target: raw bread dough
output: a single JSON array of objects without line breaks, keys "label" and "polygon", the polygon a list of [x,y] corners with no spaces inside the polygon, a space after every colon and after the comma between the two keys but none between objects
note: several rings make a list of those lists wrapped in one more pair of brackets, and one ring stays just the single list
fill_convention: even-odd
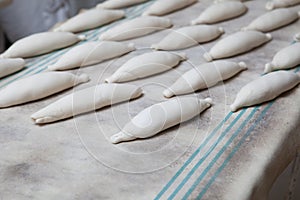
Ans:
[{"label": "raw bread dough", "polygon": [[300,12],[298,13],[289,9],[283,8],[281,9],[277,9],[273,11],[265,13],[252,21],[248,26],[242,29],[243,30],[255,30],[264,32],[268,32],[273,30],[287,25],[295,21],[299,18],[300,14]]},{"label": "raw bread dough", "polygon": [[2,58],[24,58],[31,57],[43,54],[72,45],[80,41],[85,39],[85,36],[82,35],[78,36],[72,33],[66,32],[43,32],[41,33],[37,33],[21,39],[17,41],[11,46],[2,54],[1,55]]},{"label": "raw bread dough", "polygon": [[283,49],[276,53],[271,63],[267,63],[265,67],[264,73],[268,73],[275,70],[288,69],[295,67],[300,64],[300,53],[299,55],[300,49],[300,43],[296,43]]},{"label": "raw bread dough", "polygon": [[191,5],[198,1],[199,0],[157,0],[142,14],[145,15],[151,15],[160,16],[165,15],[171,13],[180,9],[182,9]]},{"label": "raw bread dough", "polygon": [[299,42],[300,40],[300,32],[296,34],[295,33],[294,40]]},{"label": "raw bread dough", "polygon": [[167,89],[162,93],[165,97],[169,98],[175,95],[179,95],[191,93],[201,89],[209,88],[224,80],[228,79],[232,77],[241,71],[247,69],[246,63],[242,62],[238,63],[226,61],[215,61],[215,62],[203,64],[186,72],[178,79]]},{"label": "raw bread dough", "polygon": [[147,138],[153,136],[162,131],[166,129],[176,125],[193,118],[200,113],[211,106],[212,100],[209,98],[202,100],[196,97],[183,97],[181,98],[177,98],[153,105],[143,110],[139,113],[128,123],[125,126],[120,132],[114,135],[110,138],[111,142],[115,144],[121,142],[133,140],[139,138]]},{"label": "raw bread dough", "polygon": [[300,4],[300,0],[273,0],[266,3],[266,9],[269,10],[273,10],[273,9],[286,7],[293,6],[297,4]]},{"label": "raw bread dough", "polygon": [[142,94],[142,89],[134,85],[124,84],[100,84],[95,86],[84,89],[70,94],[65,96],[30,116],[35,122],[37,124],[41,124],[48,123],[68,118],[84,113],[96,110],[106,106],[126,101],[140,97]]},{"label": "raw bread dough", "polygon": [[276,71],[278,72],[273,72],[263,76],[249,83],[242,88],[239,92],[234,102],[230,107],[233,112],[237,111],[239,108],[251,106],[263,103],[274,99],[281,94],[297,86],[300,82],[300,76],[297,74],[290,71]]},{"label": "raw bread dough", "polygon": [[239,16],[247,12],[247,7],[242,3],[238,1],[225,1],[227,2],[223,2],[216,4],[212,5],[202,12],[202,14],[196,19],[191,22],[192,25],[199,24],[211,24],[231,19]]},{"label": "raw bread dough", "polygon": [[100,35],[99,39],[102,40],[109,40],[118,41],[130,39],[142,36],[161,30],[168,28],[172,26],[172,24],[170,20],[166,18],[151,16],[142,16],[144,17],[139,17],[123,23],[112,28]]},{"label": "raw bread dough", "polygon": [[24,78],[16,81],[7,86],[1,90],[0,94],[0,108],[7,107],[20,104],[29,102],[43,98],[59,92],[72,87],[81,83],[89,81],[89,77],[85,74],[83,74],[76,76],[71,73],[63,72],[46,72]]},{"label": "raw bread dough", "polygon": [[106,1],[97,5],[97,8],[112,9],[117,9],[126,7],[141,3],[148,1],[149,0],[106,0]]},{"label": "raw bread dough", "polygon": [[21,58],[14,58],[12,59],[0,59],[0,78],[4,77],[20,70],[24,68],[25,64],[25,60]]},{"label": "raw bread dough", "polygon": [[93,41],[91,42],[87,42],[81,45],[76,46],[64,54],[54,65],[48,66],[48,69],[53,70],[66,70],[90,65],[102,62],[103,61],[114,58],[135,50],[134,44],[125,44],[118,42],[109,41],[105,41],[97,42]]},{"label": "raw bread dough", "polygon": [[212,61],[213,59],[217,59],[231,57],[251,50],[271,40],[272,38],[271,34],[265,34],[258,31],[240,31],[242,32],[237,32],[231,35],[230,35],[216,43],[211,49],[210,51],[204,54],[204,58],[208,61]]},{"label": "raw bread dough", "polygon": [[182,49],[197,45],[197,44],[206,42],[211,41],[217,38],[223,34],[224,32],[224,28],[208,25],[197,25],[195,26],[190,26],[181,28],[176,30],[172,30],[172,32],[165,37],[157,44],[152,45],[151,48],[153,48],[157,50],[175,50]]},{"label": "raw bread dough", "polygon": [[125,16],[125,12],[120,10],[113,10],[95,9],[92,9],[85,11],[71,18],[58,27],[54,29],[54,31],[77,32],[79,32],[95,28],[112,22],[122,18]]},{"label": "raw bread dough", "polygon": [[242,2],[246,0],[215,0],[214,3],[220,3],[230,1],[237,1]]},{"label": "raw bread dough", "polygon": [[157,52],[153,52],[147,53],[134,57],[129,60],[124,64],[110,77],[104,80],[109,83],[116,82],[124,82],[146,77],[166,71],[178,65],[181,61],[186,60],[186,55],[183,53],[175,53],[159,51]]}]

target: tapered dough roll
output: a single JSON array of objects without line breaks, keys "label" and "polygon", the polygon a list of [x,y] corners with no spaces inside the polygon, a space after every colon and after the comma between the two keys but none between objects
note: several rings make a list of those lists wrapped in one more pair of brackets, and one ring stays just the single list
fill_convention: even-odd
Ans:
[{"label": "tapered dough roll", "polygon": [[139,138],[146,138],[151,137],[164,130],[171,127],[191,119],[198,115],[205,110],[211,106],[212,100],[209,98],[202,100],[195,97],[184,97],[182,98],[178,98],[166,101],[161,103],[155,104],[143,110],[139,113],[128,123],[124,127],[120,132],[114,135],[110,138],[111,142],[115,144],[126,141],[130,141]]},{"label": "tapered dough roll", "polygon": [[61,57],[58,60],[55,64],[48,66],[48,70],[66,70],[91,65],[102,62],[106,60],[118,57],[134,50],[135,50],[134,44],[124,44],[119,42],[105,41],[99,42],[87,42],[81,45],[76,46],[67,52]]},{"label": "tapered dough roll", "polygon": [[262,33],[258,31],[240,31],[226,37],[226,38],[222,39],[213,46],[210,51],[204,54],[204,58],[208,61],[211,61],[215,59],[225,58],[230,57],[244,53],[249,51],[271,40],[272,38],[271,34],[267,33],[267,34]]},{"label": "tapered dough roll", "polygon": [[112,9],[117,9],[127,7],[138,4],[148,1],[150,0],[106,0],[106,1],[97,5],[97,8]]},{"label": "tapered dough roll", "polygon": [[120,10],[112,10],[96,9],[92,9],[81,13],[71,18],[58,27],[53,30],[55,31],[72,32],[74,33],[83,31],[95,28],[112,22],[122,18],[125,16],[125,12]]},{"label": "tapered dough roll", "polygon": [[181,61],[186,60],[186,55],[183,53],[175,53],[159,51],[157,52],[153,52],[147,53],[134,57],[121,66],[113,75],[105,80],[105,81],[109,83],[116,82],[124,82],[138,79],[146,77],[166,71],[178,65]]},{"label": "tapered dough roll", "polygon": [[300,49],[300,43],[295,43],[297,44],[294,44],[284,48],[283,49],[276,53],[271,63],[267,63],[265,66],[265,68],[264,73],[268,73],[275,70],[289,69],[295,67],[300,64],[300,53],[299,55]]},{"label": "tapered dough roll", "polygon": [[14,58],[12,59],[0,59],[0,78],[1,78],[16,72],[19,71],[25,67],[25,60],[21,58]]},{"label": "tapered dough roll", "polygon": [[234,112],[241,108],[255,105],[263,103],[274,99],[283,93],[297,86],[300,82],[300,76],[290,71],[276,71],[263,76],[249,83],[242,88],[238,93],[236,98],[234,102],[230,107],[233,112]]},{"label": "tapered dough roll", "polygon": [[149,15],[160,16],[168,14],[178,10],[182,9],[191,5],[197,2],[199,0],[157,0],[142,14],[145,15]]},{"label": "tapered dough roll", "polygon": [[278,8],[282,8],[292,6],[299,4],[300,4],[300,0],[273,0],[266,3],[266,9],[268,10],[272,10]]},{"label": "tapered dough roll", "polygon": [[165,97],[169,98],[175,95],[180,95],[192,93],[198,90],[212,87],[213,86],[220,82],[228,79],[234,76],[241,71],[247,69],[246,63],[242,62],[238,63],[226,61],[215,61],[215,62],[203,64],[186,72],[178,79],[167,89],[162,93]]},{"label": "tapered dough roll", "polygon": [[45,72],[47,73],[42,73],[27,77],[16,81],[10,84],[0,91],[0,108],[8,107],[11,106],[25,103],[44,98],[51,95],[85,82],[89,81],[89,77],[85,74],[82,74],[78,76],[65,72]]},{"label": "tapered dough roll", "polygon": [[284,8],[282,9],[277,9],[273,11],[269,12],[266,13],[260,16],[253,21],[247,26],[241,29],[244,30],[255,30],[264,32],[268,32],[279,28],[287,25],[297,20],[298,20],[299,16],[300,16],[300,12],[298,13],[289,9]]},{"label": "tapered dough roll", "polygon": [[192,21],[191,22],[192,25],[199,24],[211,24],[216,23],[234,18],[246,13],[247,9],[247,7],[242,3],[238,1],[227,1],[222,3],[214,4],[212,5],[202,12],[202,14],[196,19]]},{"label": "tapered dough roll", "polygon": [[208,42],[213,40],[219,37],[224,33],[224,28],[208,25],[197,25],[195,26],[190,26],[181,28],[173,31],[165,37],[157,44],[152,45],[151,48],[153,48],[157,50],[175,50],[182,49],[194,46],[200,43]]},{"label": "tapered dough roll", "polygon": [[72,33],[66,32],[41,32],[43,33],[38,33],[28,36],[17,41],[11,46],[2,54],[1,55],[2,58],[24,58],[36,56],[43,54],[72,45],[80,41],[85,39],[85,36],[82,35],[78,36]]},{"label": "tapered dough roll", "polygon": [[68,118],[84,113],[96,110],[106,106],[111,105],[118,103],[127,101],[140,97],[142,94],[142,89],[136,86],[127,84],[100,84],[95,86],[84,89],[65,96],[44,108],[35,113],[30,116],[36,124],[41,124],[53,122],[64,119]]},{"label": "tapered dough roll", "polygon": [[99,39],[101,40],[105,40],[120,41],[134,38],[142,36],[161,30],[168,28],[172,26],[172,24],[170,20],[166,18],[151,16],[142,16],[144,17],[139,17],[123,23],[112,28],[100,35]]}]

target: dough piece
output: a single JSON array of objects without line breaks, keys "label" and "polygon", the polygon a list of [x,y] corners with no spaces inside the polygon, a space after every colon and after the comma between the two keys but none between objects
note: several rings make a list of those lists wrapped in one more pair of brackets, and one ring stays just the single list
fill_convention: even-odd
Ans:
[{"label": "dough piece", "polygon": [[110,59],[123,55],[136,49],[133,44],[124,44],[119,42],[105,41],[101,42],[87,42],[81,45],[77,46],[73,48],[67,52],[53,65],[48,66],[48,70],[66,70],[95,64]]},{"label": "dough piece", "polygon": [[0,78],[4,77],[20,70],[24,68],[25,64],[25,60],[21,58],[15,58],[13,59],[0,59]]},{"label": "dough piece", "polygon": [[300,4],[300,0],[273,0],[266,3],[266,9],[269,10],[273,10],[273,9],[286,7],[293,6],[297,4]]},{"label": "dough piece", "polygon": [[220,3],[230,1],[237,1],[242,2],[246,0],[215,0],[214,3]]},{"label": "dough piece", "polygon": [[66,32],[43,32],[41,33],[37,33],[21,39],[17,41],[11,46],[2,54],[1,55],[2,58],[19,58],[17,57],[24,58],[31,57],[43,54],[72,45],[80,41],[85,39],[85,36],[82,35],[78,36],[72,33]]},{"label": "dough piece", "polygon": [[142,89],[136,86],[127,84],[100,84],[95,86],[84,89],[70,94],[65,96],[30,116],[35,122],[37,124],[41,124],[53,122],[64,119],[84,113],[96,110],[101,108],[107,106],[137,98],[142,95]]},{"label": "dough piece", "polygon": [[151,48],[153,48],[157,50],[175,50],[182,49],[197,45],[197,44],[206,42],[211,41],[219,37],[224,33],[224,29],[220,27],[219,28],[214,26],[208,25],[197,25],[195,26],[190,26],[181,28],[173,31],[165,37],[157,44],[152,45]]},{"label": "dough piece", "polygon": [[166,101],[161,103],[155,104],[143,110],[139,113],[128,123],[124,127],[120,132],[114,135],[110,138],[111,142],[115,144],[121,142],[133,140],[139,138],[147,138],[153,136],[162,131],[176,125],[191,119],[205,110],[211,106],[212,102],[210,98],[204,99],[206,100],[201,100],[196,97],[184,97]]},{"label": "dough piece", "polygon": [[247,9],[247,8],[243,3],[236,1],[227,1],[222,3],[214,4],[212,5],[202,12],[202,14],[196,19],[191,22],[192,25],[199,24],[211,24],[216,23],[234,18],[246,13]]},{"label": "dough piece", "polygon": [[54,29],[54,31],[77,32],[79,32],[95,28],[112,22],[122,18],[125,16],[125,12],[120,10],[112,10],[96,9],[92,9],[81,13],[71,18],[64,23],[58,27]]},{"label": "dough piece", "polygon": [[273,72],[263,76],[249,83],[242,88],[239,92],[234,102],[230,107],[233,112],[237,111],[240,108],[255,105],[272,100],[284,92],[288,91],[296,86],[300,83],[300,76],[295,73],[288,71],[276,71],[278,72]]},{"label": "dough piece", "polygon": [[271,63],[267,63],[265,66],[265,68],[264,73],[268,73],[275,70],[288,69],[295,67],[300,64],[300,53],[299,55],[300,49],[300,43],[296,43],[283,49],[276,53]]},{"label": "dough piece", "polygon": [[186,55],[183,53],[175,53],[159,51],[157,52],[153,52],[147,53],[134,57],[129,60],[124,64],[110,77],[104,80],[109,83],[116,82],[124,82],[138,79],[146,77],[166,71],[178,65],[181,61],[186,60]]},{"label": "dough piece", "polygon": [[106,1],[97,5],[97,8],[112,9],[117,9],[131,6],[133,5],[142,3],[147,1],[149,0],[106,0]]},{"label": "dough piece", "polygon": [[169,98],[175,95],[189,94],[201,89],[209,88],[215,85],[220,82],[230,78],[234,76],[241,71],[247,69],[247,65],[243,62],[237,63],[226,61],[216,61],[212,63],[207,63],[203,64],[198,67],[192,69],[183,74],[180,78],[176,80],[174,84],[164,91],[163,94],[165,97]]},{"label": "dough piece", "polygon": [[18,80],[12,83],[1,90],[0,94],[0,108],[7,107],[20,104],[29,102],[43,98],[59,92],[72,87],[81,83],[89,81],[89,77],[85,74],[81,74],[80,76],[76,76],[70,73],[64,72],[45,72],[47,73],[42,73],[27,77],[23,79]]},{"label": "dough piece", "polygon": [[260,16],[250,23],[247,27],[241,29],[244,30],[255,30],[264,32],[268,32],[279,28],[287,25],[299,19],[300,13],[295,12],[289,9],[276,9],[276,10],[269,12],[266,13]]},{"label": "dough piece", "polygon": [[204,54],[204,58],[208,61],[212,61],[213,59],[217,59],[230,57],[247,52],[271,40],[272,38],[271,34],[264,34],[258,31],[241,31],[228,36],[218,42],[212,47],[210,51]]},{"label": "dough piece", "polygon": [[145,15],[149,15],[160,16],[168,14],[178,10],[182,9],[191,5],[198,1],[199,0],[157,0],[142,14]]},{"label": "dough piece", "polygon": [[171,21],[168,19],[160,17],[148,16],[142,16],[144,17],[139,17],[123,23],[112,28],[100,35],[99,39],[102,40],[107,40],[120,41],[134,38],[142,36],[161,30],[171,27],[172,25]]},{"label": "dough piece", "polygon": [[299,42],[300,40],[300,32],[296,34],[295,33],[294,40]]}]

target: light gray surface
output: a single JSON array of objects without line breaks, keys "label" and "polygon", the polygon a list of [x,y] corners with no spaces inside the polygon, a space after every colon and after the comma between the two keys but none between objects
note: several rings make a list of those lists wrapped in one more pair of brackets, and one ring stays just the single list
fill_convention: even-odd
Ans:
[{"label": "light gray surface", "polygon": [[[63,121],[43,126],[35,126],[28,116],[66,94],[71,93],[72,89],[37,102],[1,110],[0,131],[0,139],[2,150],[0,156],[0,198],[7,199],[153,199],[184,164],[208,136],[212,135],[212,130],[229,114],[229,105],[233,102],[235,95],[243,85],[256,78],[263,72],[264,64],[270,61],[275,52],[291,43],[293,34],[299,31],[300,21],[291,25],[273,32],[273,41],[249,53],[229,59],[235,61],[245,61],[250,68],[234,78],[208,90],[196,93],[201,98],[209,96],[213,98],[214,106],[205,112],[201,116],[166,131],[152,138],[114,145],[109,142],[108,138],[115,133],[132,117],[144,108],[158,102],[165,100],[162,95],[163,89],[177,79],[181,73],[204,62],[202,56],[215,42],[184,50],[189,58],[189,62],[185,62],[171,71],[141,80],[130,82],[142,87],[145,92],[142,98]],[[282,96],[269,108],[267,103],[261,107],[248,109],[231,129],[225,135],[221,132],[226,130],[241,112],[233,114],[220,130],[209,140],[187,167],[182,172],[167,191],[163,194],[162,199],[166,199],[200,160],[204,161],[174,198],[181,199],[205,169],[212,163],[212,167],[203,179],[191,194],[190,199],[195,199],[233,151],[237,150],[204,194],[203,199],[263,199],[268,192],[269,188],[274,180],[292,159],[300,143],[299,130],[300,87]],[[129,58],[151,50],[147,48],[169,32],[163,31],[151,35],[132,40],[140,49],[113,61],[73,71],[85,72],[91,76],[92,82],[78,86],[75,90],[88,87],[104,80]],[[218,24],[224,28],[226,33],[223,37],[238,30],[249,23],[254,17],[264,13],[264,1],[250,1],[245,3],[249,8],[249,13],[239,18]],[[176,27],[187,25],[189,21],[197,17],[203,9],[209,5],[211,1],[202,1],[189,8],[169,15]],[[253,112],[253,118],[245,123],[247,116]],[[224,149],[224,151],[216,161],[212,160]],[[46,66],[43,56],[41,68]],[[4,84],[11,79],[5,79],[0,84]],[[236,134],[231,143],[225,144]],[[263,117],[265,107],[269,109]],[[133,9],[131,16],[139,9]],[[245,140],[238,149],[239,142]],[[249,137],[242,138],[249,132]],[[240,125],[246,125],[240,130]],[[299,6],[292,9],[299,10]],[[50,59],[49,64],[55,61]]]}]

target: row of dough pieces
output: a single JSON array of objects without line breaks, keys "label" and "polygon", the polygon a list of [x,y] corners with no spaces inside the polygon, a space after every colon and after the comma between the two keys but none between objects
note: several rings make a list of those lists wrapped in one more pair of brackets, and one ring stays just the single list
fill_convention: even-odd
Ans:
[{"label": "row of dough pieces", "polygon": [[[141,138],[148,137],[164,129],[191,118],[198,114],[203,110],[210,106],[212,100],[208,99],[199,101],[198,99],[189,97],[178,100],[171,100],[148,108],[139,114],[118,134],[112,137],[112,142],[117,142],[134,139],[137,136]],[[54,121],[92,110],[96,108],[130,99],[139,97],[142,93],[140,88],[126,84],[122,85],[114,84],[105,84],[86,89],[78,92],[79,104],[75,106],[75,110],[72,110],[71,101],[76,93],[67,96],[36,113],[32,117],[37,116],[37,123],[46,123],[50,120]],[[257,89],[257,84],[260,85],[258,80],[244,87],[239,94],[243,98],[247,97],[242,103],[249,102],[253,105],[256,100],[260,102],[269,100],[265,98],[274,98],[284,91],[291,88],[299,83],[299,76],[290,72],[275,72],[261,78],[262,82],[280,78],[283,82],[272,88],[266,88],[266,90],[272,93],[273,97],[266,97],[265,92],[261,92],[256,94],[251,93],[250,100],[248,96],[249,90]],[[226,75],[230,77],[245,68],[245,64],[238,65],[232,62],[218,61],[213,64],[207,64],[206,71],[207,75],[199,73],[197,69],[189,74],[198,74],[198,79],[202,77],[209,78],[212,80],[216,79],[216,75],[219,71],[222,80],[226,80]],[[136,125],[140,126],[143,121],[142,119],[150,115],[153,120],[153,113],[161,113],[157,116],[165,117],[167,123],[159,125],[157,121],[150,128],[148,133],[138,129]],[[73,83],[77,84],[88,80],[87,76],[83,75],[76,77],[72,75],[60,73],[62,83],[56,82],[67,88]],[[56,72],[42,74],[27,78],[31,80],[31,84],[35,85],[44,81],[52,81],[54,76],[58,77],[57,74],[51,75],[51,73],[58,73]],[[3,96],[9,97],[13,96],[12,92],[21,86],[28,85],[29,81],[23,78],[23,82],[16,82],[8,89],[3,91],[9,93]],[[40,88],[41,96],[46,94],[46,91],[52,92],[57,92],[58,87],[51,83],[44,83],[51,87],[45,90],[45,87]],[[94,101],[88,102],[85,97],[91,95],[95,96],[95,91],[99,91],[99,99],[96,107]],[[140,55],[151,60],[166,56],[158,54],[164,53],[168,55],[168,52],[153,52],[158,56]],[[184,57],[177,54],[170,54],[170,61],[175,62],[173,58],[181,59]],[[183,82],[187,82],[192,79],[188,74],[186,80],[183,74]],[[212,73],[209,69],[213,69],[214,66],[218,66],[216,73]],[[205,87],[209,86],[206,80],[200,80]],[[134,58],[132,63],[137,63],[138,59]],[[193,105],[191,109],[185,108],[188,105]],[[188,82],[189,90],[194,90]],[[118,91],[115,95],[110,91]],[[14,102],[8,98],[6,102]],[[234,108],[239,97],[232,106]],[[170,114],[164,112],[170,109]],[[25,95],[28,95],[25,87]],[[176,119],[169,116],[177,116]],[[196,76],[195,81],[199,83]],[[18,100],[27,99],[23,97]],[[65,106],[66,110],[60,108]],[[205,67],[198,67],[204,70]],[[39,96],[36,93],[32,96]],[[127,93],[122,95],[122,91]],[[181,112],[182,107],[185,111]],[[157,109],[163,107],[163,110]],[[158,112],[152,112],[153,109]],[[52,79],[48,76],[53,76]],[[216,83],[210,83],[213,85]],[[58,115],[58,118],[54,115]],[[42,117],[38,117],[40,114]],[[251,96],[253,97],[251,101]],[[19,104],[20,102],[15,103]]]}]

